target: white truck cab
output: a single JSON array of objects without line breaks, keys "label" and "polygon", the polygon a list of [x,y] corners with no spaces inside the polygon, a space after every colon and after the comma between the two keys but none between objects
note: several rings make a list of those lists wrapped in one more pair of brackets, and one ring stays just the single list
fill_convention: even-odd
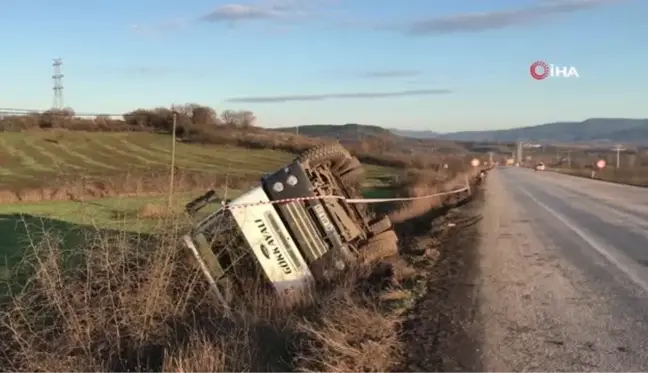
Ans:
[{"label": "white truck cab", "polygon": [[[295,287],[301,288],[310,284],[313,278],[307,264],[270,200],[261,187],[257,187],[240,197],[230,204],[231,213],[238,225],[248,245],[253,251],[268,279],[278,293],[283,293]],[[257,204],[256,206],[246,206],[247,204]]]},{"label": "white truck cab", "polygon": [[[326,280],[355,261],[360,251],[390,245],[396,250],[398,240],[387,215],[371,219],[363,207],[345,202],[345,198],[361,198],[357,188],[362,172],[362,164],[337,143],[311,149],[283,168],[263,177],[259,185],[197,223],[183,239],[222,302],[228,304],[239,295],[249,290],[248,281],[263,280],[264,287],[272,288],[276,294],[283,295],[305,289],[319,280]],[[191,216],[214,200],[215,191],[209,192],[186,205],[187,213]]]}]

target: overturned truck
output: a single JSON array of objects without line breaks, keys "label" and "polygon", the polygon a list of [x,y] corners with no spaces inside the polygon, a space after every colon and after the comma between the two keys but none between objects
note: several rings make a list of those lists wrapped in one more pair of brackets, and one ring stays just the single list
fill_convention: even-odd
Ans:
[{"label": "overturned truck", "polygon": [[[318,282],[328,280],[353,265],[369,250],[396,251],[398,240],[388,216],[374,216],[365,205],[348,203],[348,199],[361,198],[359,185],[364,175],[362,164],[338,143],[315,147],[301,154],[291,163],[279,170],[262,178],[260,185],[197,221],[190,232],[182,238],[184,243],[198,262],[219,299],[227,306],[258,285],[281,296],[305,289]],[[207,206],[219,202],[213,190],[186,205],[187,214],[194,217]]]}]

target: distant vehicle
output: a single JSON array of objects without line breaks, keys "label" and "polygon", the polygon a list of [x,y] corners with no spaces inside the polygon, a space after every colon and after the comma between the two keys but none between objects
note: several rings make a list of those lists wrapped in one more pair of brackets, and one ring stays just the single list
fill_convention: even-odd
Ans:
[{"label": "distant vehicle", "polygon": [[544,164],[545,163],[539,163],[534,167],[535,171],[545,171],[546,167]]}]

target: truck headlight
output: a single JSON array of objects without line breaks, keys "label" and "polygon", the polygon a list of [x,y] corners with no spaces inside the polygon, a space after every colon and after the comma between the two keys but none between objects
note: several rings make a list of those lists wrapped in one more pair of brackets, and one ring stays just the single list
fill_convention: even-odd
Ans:
[{"label": "truck headlight", "polygon": [[298,180],[296,176],[292,175],[290,175],[287,179],[286,181],[288,185],[292,186],[296,186],[294,185],[298,184]]},{"label": "truck headlight", "polygon": [[273,186],[273,190],[276,192],[280,192],[284,190],[284,185],[280,182],[275,182]]}]

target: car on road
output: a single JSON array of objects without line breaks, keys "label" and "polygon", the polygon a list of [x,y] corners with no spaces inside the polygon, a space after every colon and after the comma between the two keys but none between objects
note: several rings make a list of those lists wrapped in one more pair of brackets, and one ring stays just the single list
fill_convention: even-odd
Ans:
[{"label": "car on road", "polygon": [[545,171],[546,168],[545,164],[541,162],[541,163],[536,164],[534,168],[535,171]]}]

